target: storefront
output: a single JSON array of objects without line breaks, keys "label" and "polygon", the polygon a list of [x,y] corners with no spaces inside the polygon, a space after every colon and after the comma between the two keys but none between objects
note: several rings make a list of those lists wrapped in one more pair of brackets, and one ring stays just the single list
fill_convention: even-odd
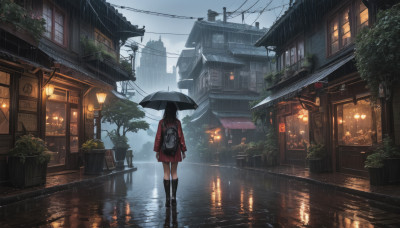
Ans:
[{"label": "storefront", "polygon": [[81,100],[79,94],[80,94],[79,90],[49,84],[45,90],[52,95],[47,95],[45,123],[45,140],[52,156],[48,167],[62,166],[66,166],[69,160],[68,159],[78,153],[79,147],[81,112],[80,106]]},{"label": "storefront", "polygon": [[283,103],[278,105],[278,112],[279,140],[279,144],[281,159],[284,163],[291,164],[304,165],[306,160],[306,147],[310,144],[309,121],[309,114],[308,110],[304,109],[299,102],[293,102],[295,101]]},{"label": "storefront", "polygon": [[367,156],[371,153],[372,146],[382,142],[382,123],[381,118],[382,112],[380,103],[371,103],[371,100],[369,96],[357,95],[354,98],[337,101],[333,103],[334,111],[335,127],[334,131],[337,132],[335,139],[336,157],[337,160],[336,167],[338,171],[352,173],[362,175],[367,175],[367,170],[363,167]]}]

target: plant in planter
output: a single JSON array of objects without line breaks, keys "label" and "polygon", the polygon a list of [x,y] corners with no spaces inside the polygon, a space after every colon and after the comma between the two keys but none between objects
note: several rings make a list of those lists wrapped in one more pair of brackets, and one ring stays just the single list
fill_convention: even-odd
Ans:
[{"label": "plant in planter", "polygon": [[267,133],[264,148],[264,155],[267,167],[268,166],[274,166],[278,164],[278,139],[275,132],[275,131],[271,124],[270,127]]},{"label": "plant in planter", "polygon": [[44,141],[30,134],[22,136],[16,141],[15,146],[9,153],[8,163],[10,179],[12,184],[17,187],[26,187],[44,184],[46,183],[46,179],[47,165],[50,160],[50,155]]},{"label": "plant in planter", "polygon": [[99,44],[96,44],[95,41],[86,37],[82,37],[84,38],[81,38],[81,45],[82,43],[84,53],[86,56],[90,56],[100,60],[100,61],[104,61],[104,59],[106,59],[110,60],[115,63],[117,63],[117,59],[115,55],[115,54],[112,53],[106,50],[106,49],[103,45]]},{"label": "plant in planter", "polygon": [[324,171],[323,160],[326,156],[326,150],[324,145],[322,144],[317,144],[312,142],[308,147],[307,150],[307,157],[305,157],[309,160],[309,164],[310,172],[317,173],[323,172]]},{"label": "plant in planter", "polygon": [[88,140],[83,144],[81,149],[84,153],[84,165],[85,169],[84,173],[86,174],[93,175],[101,174],[103,171],[105,156],[104,158],[106,150],[105,149],[104,144],[101,140],[97,139],[91,139],[89,140]]},{"label": "plant in planter", "polygon": [[383,139],[383,143],[379,148],[380,152],[383,154],[384,158],[383,164],[384,162],[385,178],[387,183],[395,183],[400,182],[400,149],[395,146],[394,145],[392,140],[389,136],[385,136]]},{"label": "plant in planter", "polygon": [[[40,39],[45,31],[45,25],[46,23],[44,19],[38,14],[31,12],[19,5],[13,1],[9,0],[2,0],[0,3],[0,23],[2,22],[9,25],[12,25],[16,31],[23,30],[28,32],[30,37],[26,36],[25,38],[30,39],[28,38],[33,37],[36,42]],[[8,31],[12,33],[14,31]]]},{"label": "plant in planter", "polygon": [[304,70],[311,71],[312,69],[314,64],[314,60],[312,59],[314,59],[313,55],[308,53],[305,57],[302,63],[301,68],[306,69]]},{"label": "plant in planter", "polygon": [[252,160],[251,165],[255,167],[260,167],[262,164],[262,156],[264,148],[264,144],[266,144],[262,141],[260,141],[256,143],[254,142],[249,143],[249,145],[245,152],[251,159]]},{"label": "plant in planter", "polygon": [[381,151],[378,150],[373,153],[367,156],[365,163],[365,168],[368,168],[369,173],[370,183],[372,185],[381,185],[385,184],[385,173],[383,167],[384,167],[384,163],[383,161],[385,157]]},{"label": "plant in planter", "polygon": [[130,148],[126,134],[129,132],[137,133],[140,130],[146,130],[149,128],[149,124],[141,119],[145,117],[145,113],[138,108],[138,104],[129,100],[113,99],[115,100],[110,99],[106,105],[104,106],[102,111],[103,117],[103,122],[108,122],[116,125],[116,129],[108,132],[108,136],[109,136],[114,146],[116,161],[116,169],[123,169],[127,150]]}]

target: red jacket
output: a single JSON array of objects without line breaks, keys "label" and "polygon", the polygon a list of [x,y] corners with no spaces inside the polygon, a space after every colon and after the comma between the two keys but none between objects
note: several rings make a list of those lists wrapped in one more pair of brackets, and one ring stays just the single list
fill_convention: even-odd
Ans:
[{"label": "red jacket", "polygon": [[[182,130],[181,123],[178,119],[175,123],[177,125],[178,129],[179,144],[177,150],[174,157],[165,155],[161,150],[162,146],[162,133],[163,129],[162,125],[164,121],[163,119],[159,121],[158,128],[155,140],[154,147],[154,151],[156,152],[160,152],[160,155],[158,161],[163,162],[177,162],[182,161],[181,152],[185,152],[187,150]],[[167,127],[173,124],[166,124],[166,128]]]}]

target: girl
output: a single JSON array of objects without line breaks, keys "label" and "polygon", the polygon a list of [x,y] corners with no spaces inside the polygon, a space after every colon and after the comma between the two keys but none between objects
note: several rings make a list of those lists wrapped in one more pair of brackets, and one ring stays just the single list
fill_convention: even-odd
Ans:
[{"label": "girl", "polygon": [[[154,150],[156,153],[156,157],[158,161],[163,163],[164,175],[164,180],[163,180],[166,197],[165,207],[169,207],[172,203],[172,206],[176,206],[176,193],[178,184],[177,167],[179,162],[186,157],[185,153],[187,149],[186,148],[184,137],[182,130],[181,123],[177,118],[177,108],[174,103],[168,102],[164,114],[163,119],[159,121],[158,128],[155,140],[154,146]],[[164,135],[166,134],[167,127],[168,129],[172,128],[176,129],[177,137],[178,135],[176,151],[174,155],[168,154],[166,149],[163,146]],[[170,177],[172,177],[172,201],[170,198]]]}]

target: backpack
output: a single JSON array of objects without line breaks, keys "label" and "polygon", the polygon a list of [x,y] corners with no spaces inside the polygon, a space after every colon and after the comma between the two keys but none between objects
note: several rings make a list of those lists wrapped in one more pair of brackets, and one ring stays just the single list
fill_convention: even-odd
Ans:
[{"label": "backpack", "polygon": [[171,126],[166,127],[165,124],[165,122],[164,121],[162,125],[163,129],[163,138],[162,149],[163,153],[169,156],[175,156],[175,154],[177,150],[179,138],[178,135],[177,125],[175,124]]}]

